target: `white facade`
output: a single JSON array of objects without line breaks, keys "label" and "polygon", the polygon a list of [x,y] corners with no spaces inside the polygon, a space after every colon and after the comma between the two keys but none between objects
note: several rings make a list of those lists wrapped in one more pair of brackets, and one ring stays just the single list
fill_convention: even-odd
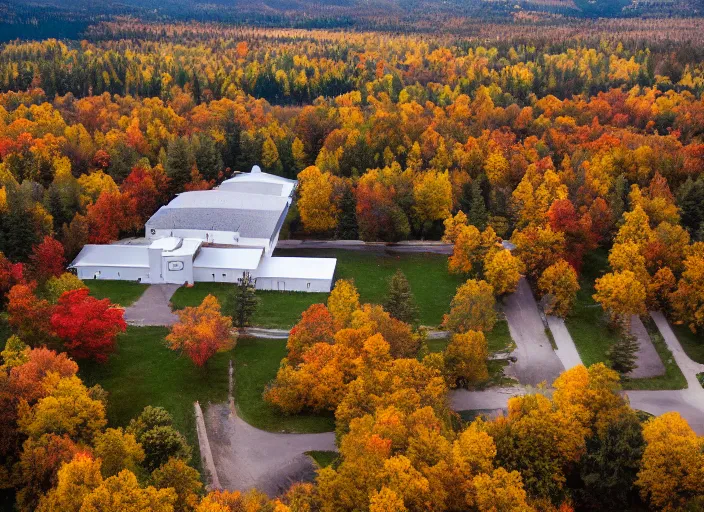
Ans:
[{"label": "white facade", "polygon": [[145,240],[109,245],[86,245],[70,266],[81,279],[129,280],[150,283],[192,284],[196,282],[217,282],[236,283],[246,271],[254,278],[257,289],[310,292],[329,292],[333,284],[336,262],[335,258],[295,258],[271,257],[292,200],[296,185],[295,181],[264,173],[256,165],[250,173],[240,174],[224,182],[215,190],[183,193],[158,211],[145,225]]}]

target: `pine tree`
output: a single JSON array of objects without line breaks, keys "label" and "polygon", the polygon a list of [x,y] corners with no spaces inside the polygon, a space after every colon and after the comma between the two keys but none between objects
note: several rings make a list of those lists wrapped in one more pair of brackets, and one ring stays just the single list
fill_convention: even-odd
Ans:
[{"label": "pine tree", "polygon": [[338,224],[336,230],[336,238],[342,240],[358,240],[358,228],[356,214],[356,200],[351,188],[346,188],[340,200],[339,209],[340,207],[340,212]]},{"label": "pine tree", "polygon": [[389,281],[389,289],[388,294],[383,304],[384,309],[393,317],[407,323],[415,323],[418,318],[418,308],[408,281],[404,273],[399,268]]},{"label": "pine tree", "polygon": [[195,158],[198,169],[205,180],[209,181],[218,179],[218,175],[223,169],[223,160],[217,148],[214,140],[211,136],[204,134],[200,134],[196,141],[194,153]]},{"label": "pine tree", "polygon": [[171,178],[171,184],[174,191],[179,192],[183,191],[184,187],[191,179],[191,171],[193,163],[193,159],[188,142],[185,138],[180,137],[176,137],[169,143],[167,151],[167,157],[165,170],[169,178]]},{"label": "pine tree", "polygon": [[612,345],[608,352],[611,368],[618,372],[622,375],[626,375],[636,368],[637,352],[639,348],[639,343],[635,335],[631,334],[628,322],[621,322],[620,335],[617,342]]},{"label": "pine tree", "polygon": [[468,215],[468,222],[481,230],[485,230],[488,220],[488,214],[484,197],[482,192],[480,179],[475,179],[471,185],[471,206]]},{"label": "pine tree", "polygon": [[238,282],[234,292],[234,296],[231,302],[233,306],[233,318],[237,327],[245,327],[249,325],[254,314],[259,304],[259,300],[256,294],[254,281],[249,273],[245,272],[242,277]]}]

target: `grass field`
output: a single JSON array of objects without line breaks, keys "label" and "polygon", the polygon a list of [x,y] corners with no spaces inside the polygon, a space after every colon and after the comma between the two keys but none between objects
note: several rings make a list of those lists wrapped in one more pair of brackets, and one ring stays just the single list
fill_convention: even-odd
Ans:
[{"label": "grass field", "polygon": [[84,283],[90,289],[90,294],[99,299],[109,298],[114,303],[124,307],[128,307],[141,297],[148,285],[135,282],[127,281],[97,280],[85,280]]},{"label": "grass field", "polygon": [[209,402],[222,402],[227,399],[228,385],[228,363],[233,353],[218,354],[210,360],[205,368],[199,369],[188,359],[166,348],[163,340],[169,330],[161,327],[128,327],[128,331],[119,337],[117,350],[105,364],[80,362],[80,376],[88,386],[99,384],[109,393],[107,413],[110,426],[125,426],[148,405],[165,407],[173,416],[176,428],[185,434],[195,452],[194,463],[199,464],[193,407],[193,403],[198,399],[203,405]]},{"label": "grass field", "polygon": [[704,363],[704,337],[701,332],[697,333],[693,333],[686,325],[675,325],[671,323],[671,326],[678,340],[689,357],[693,360],[699,363]]},{"label": "grass field", "polygon": [[[298,251],[280,250],[275,253],[282,256],[337,257],[336,278],[353,278],[359,291],[361,302],[379,303],[383,301],[388,289],[388,280],[399,267],[406,274],[419,307],[421,324],[429,326],[439,325],[458,286],[464,281],[461,277],[450,275],[447,271],[447,256],[436,254],[406,254],[392,255],[380,252],[305,250]],[[261,302],[253,323],[261,327],[290,328],[297,322],[302,312],[311,304],[325,302],[327,294],[318,293],[259,291]],[[212,293],[222,302],[226,302],[233,285],[220,283],[197,283],[191,288],[181,287],[172,298],[173,308],[178,309],[199,304],[207,294]]]},{"label": "grass field", "polygon": [[[506,352],[513,350],[516,347],[510,335],[507,321],[502,317],[495,325],[493,330],[485,334],[487,341],[488,349],[489,353]],[[444,338],[442,339],[436,339],[428,340],[427,344],[430,352],[442,352],[446,347],[451,339]]]},{"label": "grass field", "polygon": [[332,465],[333,467],[338,461],[339,453],[334,451],[310,451],[305,453],[314,460],[313,461],[321,468],[324,468]]}]

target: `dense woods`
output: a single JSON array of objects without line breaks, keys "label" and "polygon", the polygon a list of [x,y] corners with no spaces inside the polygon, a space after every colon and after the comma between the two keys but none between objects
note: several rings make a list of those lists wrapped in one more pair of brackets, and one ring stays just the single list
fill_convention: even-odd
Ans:
[{"label": "dense woods", "polygon": [[[337,8],[325,5],[336,14],[313,30],[232,26],[209,23],[151,23],[133,18],[114,18],[87,27],[82,40],[13,41],[0,46],[0,291],[10,331],[0,367],[0,487],[15,490],[20,511],[119,511],[123,497],[141,505],[133,510],[194,511],[441,511],[700,510],[704,506],[703,441],[676,412],[647,420],[621,393],[622,378],[633,366],[630,318],[657,309],[695,334],[704,330],[704,52],[700,19],[566,20],[561,24],[515,12],[515,23],[457,17],[442,34],[425,34],[437,10],[415,20],[412,32],[402,19],[380,18],[397,32],[341,31]],[[334,414],[340,455],[335,464],[319,471],[314,483],[297,484],[276,500],[256,492],[204,492],[198,471],[190,467],[192,450],[165,410],[149,407],[125,428],[108,428],[105,391],[82,383],[75,361],[105,363],[126,327],[122,309],[107,299],[97,299],[65,268],[86,243],[106,243],[142,233],[144,222],[178,192],[206,189],[257,164],[265,171],[300,181],[285,231],[288,236],[385,242],[428,238],[454,244],[446,271],[464,277],[441,325],[451,337],[443,352],[431,352],[407,278],[400,272],[393,277],[384,305],[362,303],[354,282],[340,279],[325,303],[308,307],[288,337],[287,354],[263,398],[281,414]],[[546,313],[565,318],[574,309],[586,258],[596,251],[608,253],[608,268],[595,280],[593,298],[624,341],[612,347],[611,365],[576,366],[548,385],[509,400],[507,415],[463,421],[448,405],[449,389],[482,387],[489,380],[487,337],[499,320],[496,305],[526,277]],[[249,280],[226,311],[211,294],[199,306],[185,308],[165,342],[201,368],[218,352],[235,346],[232,324],[248,325],[257,300]],[[553,14],[586,2],[543,2]]]}]

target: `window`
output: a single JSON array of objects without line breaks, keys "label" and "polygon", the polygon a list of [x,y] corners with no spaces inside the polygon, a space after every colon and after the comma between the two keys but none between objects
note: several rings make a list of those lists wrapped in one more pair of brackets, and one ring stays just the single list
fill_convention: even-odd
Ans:
[{"label": "window", "polygon": [[227,276],[226,272],[225,274],[224,272],[222,275],[223,278],[226,278]]},{"label": "window", "polygon": [[311,285],[311,284],[309,281],[307,284],[307,289],[310,289]]}]

